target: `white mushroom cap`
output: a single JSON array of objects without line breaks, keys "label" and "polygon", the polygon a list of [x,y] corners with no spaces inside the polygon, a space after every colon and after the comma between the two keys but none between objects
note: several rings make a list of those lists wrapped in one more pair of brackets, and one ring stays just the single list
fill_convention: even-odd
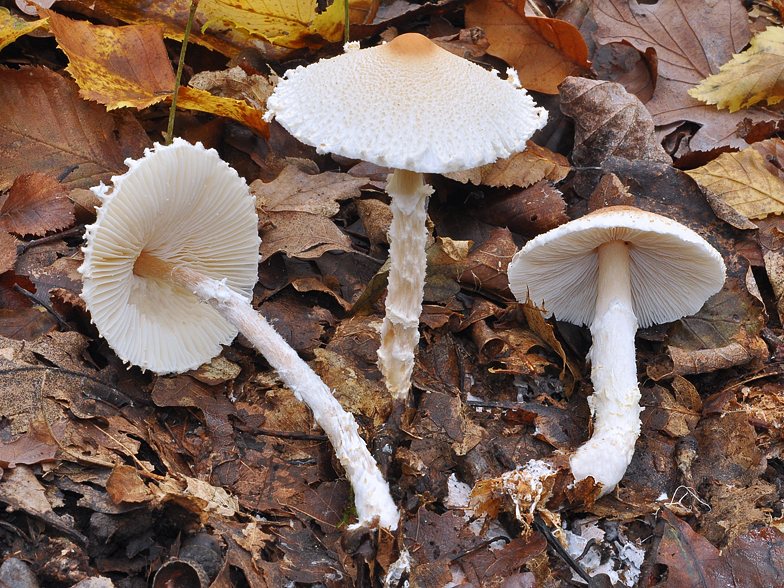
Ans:
[{"label": "white mushroom cap", "polygon": [[535,304],[542,304],[560,320],[580,325],[593,324],[597,291],[598,246],[613,240],[625,241],[629,246],[633,310],[641,327],[668,322],[697,312],[708,298],[720,290],[725,280],[725,266],[720,254],[698,234],[673,220],[631,207],[615,206],[599,210],[550,231],[531,240],[513,259],[508,268],[510,287],[518,300],[525,300],[527,295]]},{"label": "white mushroom cap", "polygon": [[244,180],[213,151],[177,138],[170,146],[157,145],[140,160],[127,160],[128,172],[112,178],[113,189],[103,185],[93,189],[102,202],[96,223],[87,227],[84,263],[79,270],[83,275],[83,298],[99,331],[122,360],[159,373],[180,372],[195,368],[220,353],[222,344],[230,344],[238,331],[208,305],[200,302],[192,293],[172,284],[135,275],[132,269],[142,250],[164,261],[179,263],[217,280],[224,280],[227,287],[249,300],[257,279],[259,239],[255,203]]},{"label": "white mushroom cap", "polygon": [[547,122],[547,110],[538,107],[511,75],[508,81],[500,79],[497,72],[486,70],[441,48],[422,35],[410,33],[398,37],[390,43],[362,50],[354,50],[309,66],[288,71],[268,100],[265,121],[275,117],[293,136],[325,153],[334,153],[394,168],[424,173],[444,173],[473,168],[524,150],[526,140]]}]

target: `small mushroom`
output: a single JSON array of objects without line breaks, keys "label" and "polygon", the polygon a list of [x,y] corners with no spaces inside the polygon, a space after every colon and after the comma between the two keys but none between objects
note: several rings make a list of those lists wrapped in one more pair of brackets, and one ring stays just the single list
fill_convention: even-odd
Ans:
[{"label": "small mushroom", "polygon": [[640,433],[640,412],[635,353],[635,335],[637,328],[668,322],[697,312],[708,298],[720,290],[725,280],[725,266],[720,254],[698,234],[673,220],[628,206],[614,206],[596,211],[536,237],[515,255],[508,269],[510,287],[518,300],[541,304],[559,320],[590,327],[593,342],[589,355],[594,393],[589,399],[593,422],[593,435],[570,456],[570,466],[575,479],[580,480],[590,476],[603,486],[602,495],[610,492],[622,478],[633,456],[635,443]]},{"label": "small mushroom", "polygon": [[113,190],[103,184],[94,190],[102,203],[96,223],[87,227],[84,255],[82,296],[97,328],[122,360],[163,375],[193,369],[217,355],[240,331],[261,352],[289,389],[312,409],[314,418],[327,434],[352,485],[360,524],[378,524],[394,530],[400,518],[386,483],[360,435],[354,417],[343,409],[326,385],[259,313],[250,306],[250,297],[257,278],[259,240],[254,201],[244,180],[213,151],[177,138],[169,147],[157,145],[140,160],[127,160],[129,171],[113,178]]},{"label": "small mushroom", "polygon": [[265,120],[275,119],[298,139],[324,153],[333,153],[394,168],[387,185],[393,218],[389,233],[391,265],[389,275],[386,314],[382,327],[379,365],[391,394],[398,399],[406,400],[409,390],[423,297],[426,266],[426,203],[433,189],[424,182],[423,173],[444,173],[474,168],[526,149],[526,140],[547,122],[547,114],[520,87],[516,74],[510,69],[508,80],[502,80],[495,71],[488,71],[441,48],[422,35],[409,32],[386,44],[362,50],[350,43],[345,54],[287,72],[268,100]]}]

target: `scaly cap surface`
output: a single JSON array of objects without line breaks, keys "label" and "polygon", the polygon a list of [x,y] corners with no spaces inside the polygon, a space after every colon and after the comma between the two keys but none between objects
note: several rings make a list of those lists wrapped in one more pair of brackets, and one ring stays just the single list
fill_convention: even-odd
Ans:
[{"label": "scaly cap surface", "polygon": [[265,121],[275,117],[293,136],[325,153],[334,153],[394,168],[425,173],[444,173],[473,168],[524,150],[526,140],[547,122],[547,111],[535,105],[530,96],[515,83],[516,75],[507,80],[500,79],[497,72],[486,70],[441,48],[422,35],[411,33],[399,36],[390,43],[362,50],[350,50],[339,56],[288,71],[268,100]]}]

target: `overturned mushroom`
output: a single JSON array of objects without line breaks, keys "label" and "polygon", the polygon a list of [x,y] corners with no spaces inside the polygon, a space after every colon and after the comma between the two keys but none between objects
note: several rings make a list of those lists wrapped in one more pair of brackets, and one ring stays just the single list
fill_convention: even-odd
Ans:
[{"label": "overturned mushroom", "polygon": [[570,466],[575,479],[592,478],[603,485],[602,494],[610,492],[622,478],[633,456],[635,443],[640,433],[640,412],[634,341],[637,328],[669,322],[698,311],[706,300],[721,289],[725,279],[725,266],[720,254],[704,239],[688,228],[668,218],[627,206],[615,206],[599,210],[536,237],[515,255],[508,269],[510,288],[519,301],[529,299],[554,314],[557,319],[579,325],[589,325],[594,340],[589,355],[594,392],[589,401],[594,423],[592,437],[570,457]]},{"label": "overturned mushroom", "polygon": [[411,33],[399,36],[388,44],[361,50],[349,43],[346,54],[287,72],[267,102],[266,121],[273,117],[294,136],[324,153],[334,153],[394,168],[387,185],[393,218],[389,233],[391,267],[378,363],[391,394],[399,400],[408,397],[423,297],[426,266],[426,205],[433,188],[424,183],[423,173],[445,173],[473,168],[525,149],[526,140],[547,122],[547,114],[522,90],[512,69],[508,80],[444,50],[422,35]]},{"label": "overturned mushroom", "polygon": [[244,180],[212,150],[177,139],[168,147],[158,145],[139,160],[128,160],[129,172],[113,179],[113,189],[103,185],[93,190],[102,201],[95,223],[87,228],[84,264],[80,268],[84,282],[82,296],[100,333],[123,360],[161,374],[181,372],[197,367],[219,353],[240,331],[261,352],[289,389],[312,409],[314,418],[327,434],[354,489],[356,506],[361,524],[377,523],[394,530],[400,517],[383,478],[360,435],[354,418],[341,407],[327,386],[249,303],[257,275],[259,241],[254,201]]}]

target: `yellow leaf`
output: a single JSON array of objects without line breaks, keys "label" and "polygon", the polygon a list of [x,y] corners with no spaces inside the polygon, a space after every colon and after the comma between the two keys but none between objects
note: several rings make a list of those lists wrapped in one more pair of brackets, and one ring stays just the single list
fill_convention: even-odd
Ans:
[{"label": "yellow leaf", "polygon": [[731,113],[764,100],[770,105],[780,102],[784,97],[784,27],[769,27],[751,39],[751,47],[744,52],[734,55],[732,59],[721,67],[719,74],[711,75],[698,85],[688,91],[691,96],[706,103],[715,105],[719,108],[729,108]]},{"label": "yellow leaf", "polygon": [[349,0],[336,0],[321,14],[317,14],[317,0],[202,0],[198,9],[208,21],[228,23],[235,27],[263,37],[273,44],[291,48],[313,46],[313,35],[320,35],[326,42],[336,42],[342,40],[344,23],[344,2]]},{"label": "yellow leaf", "polygon": [[0,7],[0,50],[7,46],[18,38],[40,27],[46,27],[48,20],[44,19],[29,22],[20,17],[11,14],[8,8]]},{"label": "yellow leaf", "polygon": [[50,19],[50,27],[56,38],[59,46],[69,58],[68,71],[80,87],[80,96],[103,104],[110,110],[122,107],[144,108],[163,100],[174,91],[175,76],[167,54],[160,28],[154,25],[131,25],[120,27],[94,25],[86,21],[76,21],[46,9],[38,9]]},{"label": "yellow leaf", "polygon": [[739,213],[750,219],[763,218],[771,214],[781,214],[784,210],[784,184],[765,168],[762,155],[753,148],[748,148],[740,152],[721,154],[718,158],[699,168],[685,172],[697,182],[710,190]]},{"label": "yellow leaf", "polygon": [[178,108],[191,109],[231,118],[240,122],[264,135],[269,136],[268,124],[262,120],[263,111],[255,109],[243,101],[234,99],[215,96],[205,91],[190,87],[180,87],[177,103]]}]

